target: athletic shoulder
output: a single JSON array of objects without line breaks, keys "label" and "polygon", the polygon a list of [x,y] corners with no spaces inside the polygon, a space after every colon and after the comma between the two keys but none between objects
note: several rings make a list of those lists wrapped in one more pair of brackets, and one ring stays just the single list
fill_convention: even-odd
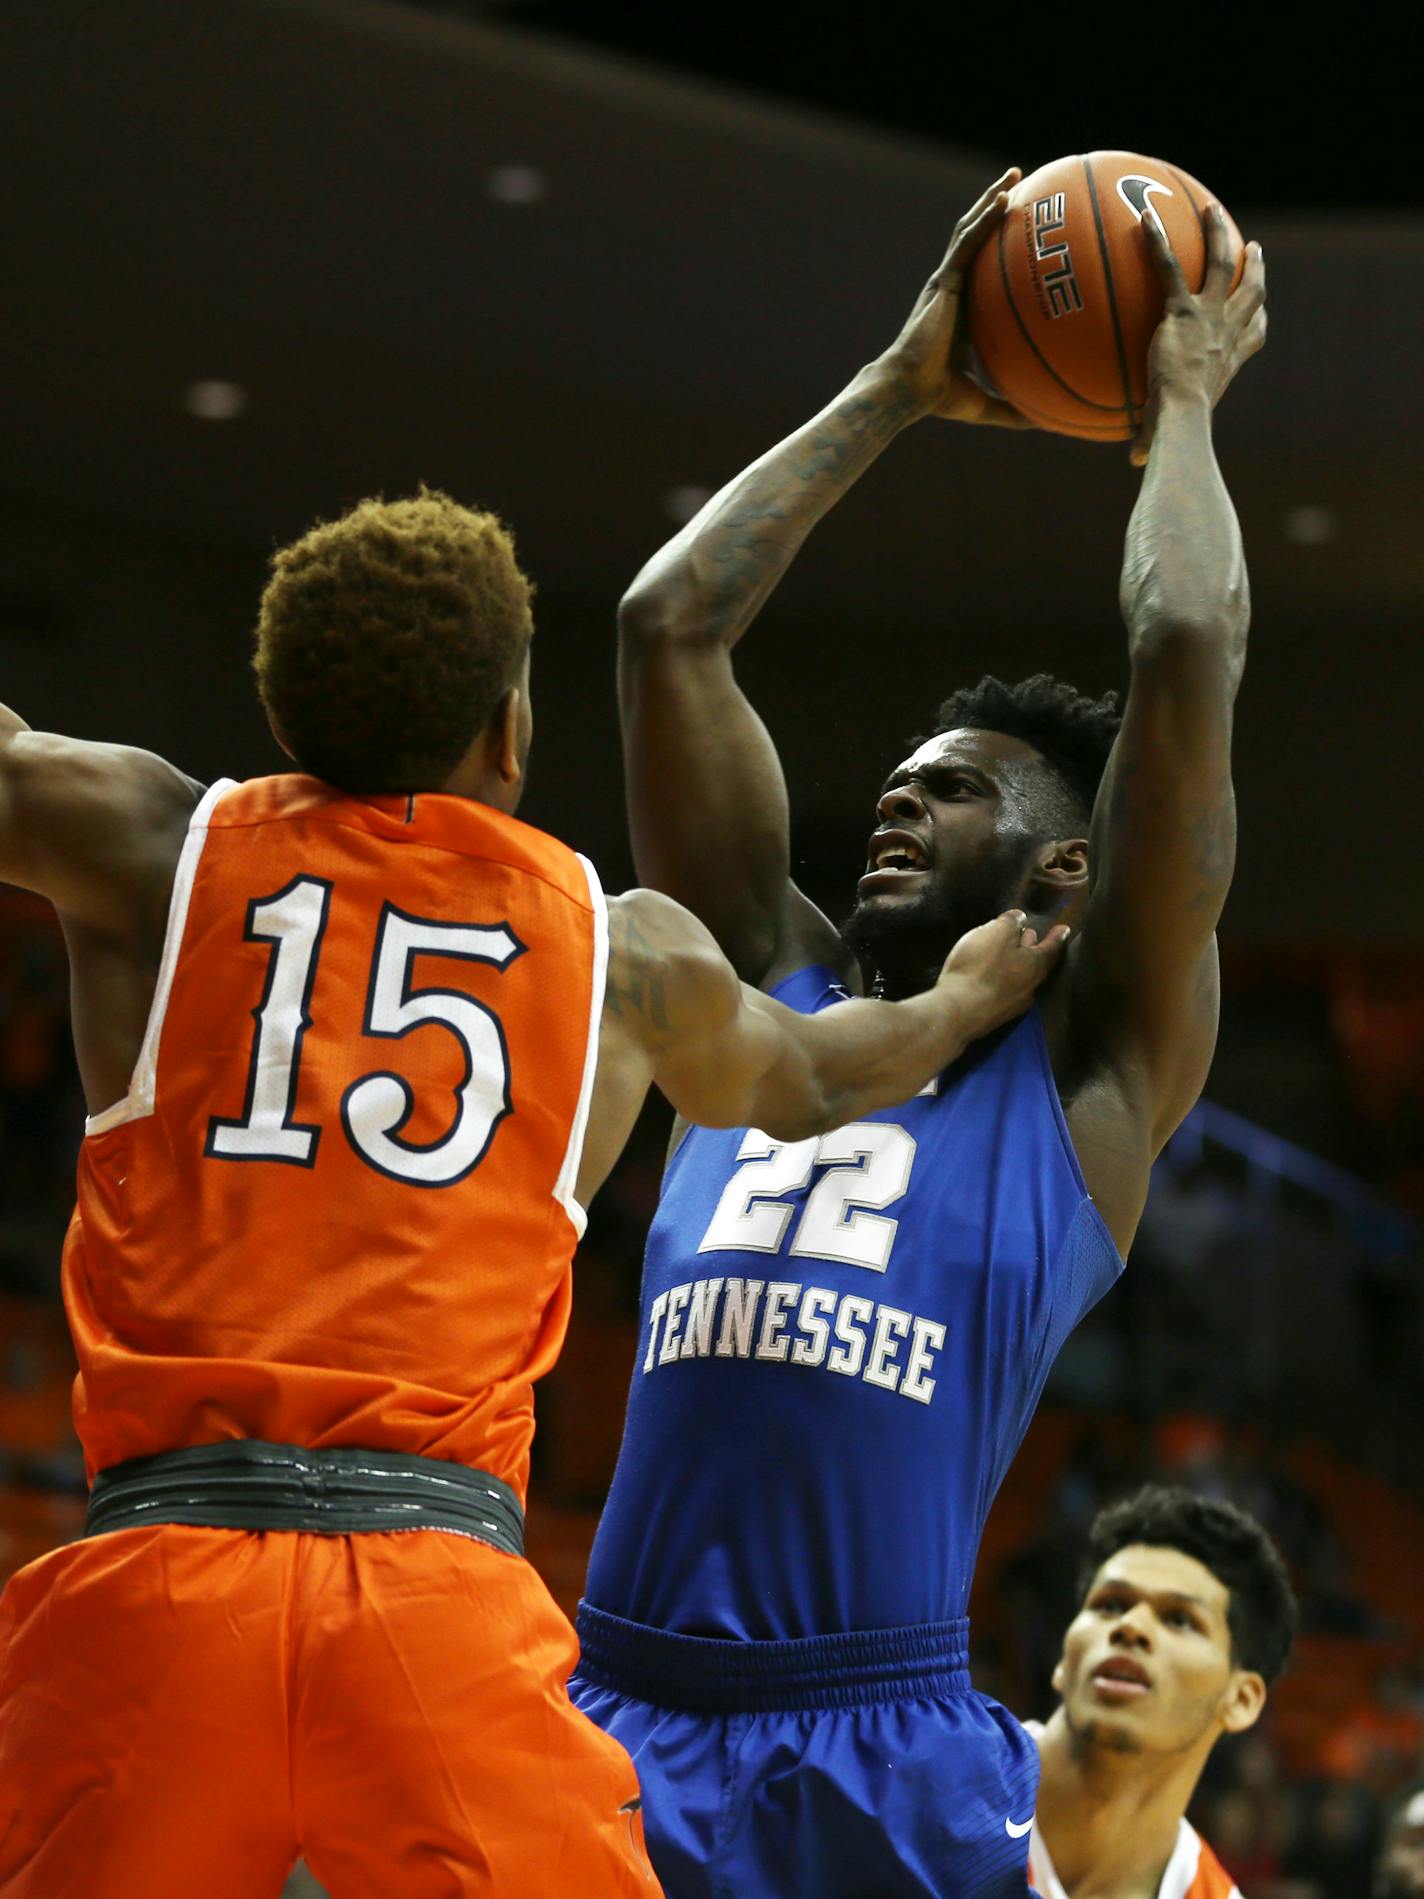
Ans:
[{"label": "athletic shoulder", "polygon": [[700,1029],[714,1027],[713,1018],[730,1017],[741,1004],[742,985],[708,929],[677,901],[654,890],[638,887],[608,899],[609,949],[607,1004],[618,1014],[632,1009],[653,1041],[674,1037],[690,1025],[689,1018],[694,1012]]},{"label": "athletic shoulder", "polygon": [[62,913],[93,927],[121,933],[126,932],[136,904],[146,909],[149,896],[167,889],[192,814],[205,788],[154,753],[130,746],[82,740],[23,728],[4,736],[0,791],[0,875],[49,898]]},{"label": "athletic shoulder", "polygon": [[841,933],[818,907],[792,882],[786,883],[774,951],[756,977],[756,985],[765,992],[771,992],[791,976],[811,966],[829,968],[853,995],[861,992],[860,966]]},{"label": "athletic shoulder", "polygon": [[1221,1864],[1210,1844],[1183,1820],[1183,1830],[1196,1845],[1196,1872],[1194,1878],[1183,1894],[1183,1899],[1244,1899],[1232,1877]]},{"label": "athletic shoulder", "polygon": [[87,740],[23,727],[4,736],[5,777],[13,792],[53,804],[65,799],[99,801],[118,811],[131,806],[146,815],[160,809],[194,809],[206,788],[154,752],[124,744]]}]

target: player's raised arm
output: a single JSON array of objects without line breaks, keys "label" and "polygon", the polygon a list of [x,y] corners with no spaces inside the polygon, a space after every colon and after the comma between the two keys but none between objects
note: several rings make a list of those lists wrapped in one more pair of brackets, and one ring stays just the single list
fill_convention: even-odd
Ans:
[{"label": "player's raised arm", "polygon": [[1214,206],[1208,213],[1208,268],[1201,293],[1191,295],[1159,223],[1145,217],[1142,228],[1167,287],[1166,313],[1151,348],[1150,450],[1143,484],[1127,533],[1120,599],[1129,634],[1131,677],[1121,726],[1094,810],[1089,857],[1091,892],[1071,978],[1075,1041],[1088,1036],[1114,1068],[1156,1153],[1197,1097],[1210,1064],[1219,1016],[1215,932],[1233,871],[1236,830],[1230,756],[1233,704],[1244,664],[1250,600],[1239,526],[1212,448],[1212,407],[1240,367],[1265,339],[1264,274],[1259,246],[1249,247],[1242,283],[1230,291],[1233,263],[1225,219]]},{"label": "player's raised arm", "polygon": [[200,788],[157,756],[131,747],[92,743],[34,731],[15,713],[0,705],[0,879],[47,897],[65,919],[96,930],[132,934],[136,926],[134,900],[150,893],[161,912],[166,906],[173,865]]},{"label": "player's raised arm", "polygon": [[1014,171],[988,189],[957,226],[945,258],[924,289],[895,344],[863,369],[829,406],[730,482],[639,573],[620,606],[619,680],[631,829],[640,878],[673,896],[703,918],[743,978],[762,983],[780,964],[817,957],[840,964],[846,955],[836,933],[790,883],[788,809],[784,777],[768,732],[736,683],[730,656],[814,527],[905,426],[926,416],[1025,427],[1024,419],[958,374],[951,360],[964,275],[974,253],[1001,218]]},{"label": "player's raised arm", "polygon": [[901,1002],[852,1000],[814,1015],[800,1015],[741,982],[704,927],[685,909],[658,893],[639,889],[609,901],[610,944],[596,1088],[578,1195],[585,1205],[615,1159],[650,1082],[655,1082],[683,1117],[706,1127],[756,1126],[775,1139],[791,1141],[830,1131],[864,1115],[909,1099],[977,1038],[1021,1014],[1060,956],[1068,931],[1059,925],[1039,940],[1020,911],[1005,913],[959,938],[932,988]]}]

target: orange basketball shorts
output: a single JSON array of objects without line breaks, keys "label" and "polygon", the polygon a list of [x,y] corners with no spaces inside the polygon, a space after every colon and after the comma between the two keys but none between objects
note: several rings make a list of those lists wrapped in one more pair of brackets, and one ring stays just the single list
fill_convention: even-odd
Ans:
[{"label": "orange basketball shorts", "polygon": [[13,1577],[0,1600],[0,1896],[16,1899],[276,1899],[298,1853],[338,1899],[440,1899],[497,1894],[516,1899],[656,1899],[659,1890],[644,1850],[636,1777],[626,1752],[572,1707],[564,1687],[576,1653],[573,1632],[526,1561],[441,1530],[328,1537],[157,1525],[105,1534],[51,1553]]}]

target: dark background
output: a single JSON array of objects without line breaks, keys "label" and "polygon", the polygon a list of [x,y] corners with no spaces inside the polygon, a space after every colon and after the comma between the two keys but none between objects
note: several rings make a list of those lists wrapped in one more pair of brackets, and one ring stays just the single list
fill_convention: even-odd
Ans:
[{"label": "dark background", "polygon": [[[540,585],[537,772],[529,814],[625,869],[611,738],[611,629],[617,594],[671,526],[669,496],[715,486],[826,400],[893,335],[962,209],[1010,159],[1032,167],[1068,148],[1139,142],[1204,177],[1266,248],[1272,291],[1272,340],[1222,408],[1220,452],[1248,534],[1257,628],[1240,721],[1241,871],[1225,929],[1228,943],[1420,940],[1424,879],[1409,873],[1400,821],[1415,805],[1421,514],[1419,310],[1424,306],[1424,225],[1391,145],[1387,48],[1371,51],[1369,139],[1345,128],[1352,49],[1322,48],[1314,75],[1227,57],[1204,29],[1190,47],[1151,23],[1061,43],[1050,27],[981,24],[962,62],[907,16],[850,30],[796,29],[777,10],[406,6],[325,0],[56,0],[7,13],[0,120],[12,193],[0,338],[4,516],[0,531],[0,637],[7,693],[32,722],[154,745],[200,776],[258,768],[272,759],[247,681],[248,633],[270,548],[361,494],[429,481],[504,512]],[[1058,669],[1087,688],[1123,680],[1116,563],[1137,480],[1118,449],[925,424],[900,441],[816,538],[747,649],[747,676],[785,751],[802,822],[849,891],[869,790],[950,686],[983,670]],[[197,378],[231,379],[247,393],[244,413],[219,424],[186,413],[183,392]],[[538,170],[536,202],[498,202],[489,187],[505,166]],[[1328,77],[1333,111],[1303,135],[1303,104]],[[585,50],[562,29],[640,54]]]},{"label": "dark background", "polygon": [[[856,20],[783,9],[393,3],[389,0],[21,0],[0,19],[0,173],[9,183],[0,335],[0,697],[35,725],[153,747],[202,779],[277,765],[249,680],[250,631],[271,550],[365,494],[431,482],[506,516],[537,584],[535,776],[523,814],[593,854],[612,888],[629,881],[611,669],[617,595],[692,505],[826,401],[893,336],[961,212],[1003,167],[1111,145],[1166,158],[1203,178],[1266,249],[1272,337],[1219,412],[1219,454],[1247,535],[1256,620],[1238,727],[1241,866],[1223,927],[1227,1003],[1211,1098],[1249,1122],[1211,1121],[1169,1155],[1131,1274],[1065,1353],[1046,1413],[993,1516],[976,1605],[981,1677],[1025,1711],[1045,1711],[1043,1674],[1087,1504],[1144,1471],[1167,1472],[1260,1509],[1287,1547],[1314,1620],[1279,1729],[1214,1791],[1210,1820],[1253,1891],[1358,1899],[1381,1800],[1421,1761],[1400,1697],[1424,1724],[1424,1629],[1390,1582],[1390,1551],[1423,1553],[1418,1212],[1424,1210],[1424,879],[1418,864],[1423,376],[1424,230],[1408,59],[1372,18],[1218,24],[1210,17],[884,10]],[[1049,667],[1089,690],[1125,683],[1116,568],[1137,481],[1122,450],[925,423],[900,440],[819,531],[746,645],[742,672],[787,761],[802,879],[837,914],[852,893],[874,786],[955,683]],[[40,906],[0,895],[0,1484],[0,1572],[74,1528],[79,1492],[62,1410],[69,1369],[52,1299],[79,1109],[67,1057],[63,959]],[[639,1238],[656,1180],[657,1118],[595,1212],[567,1363],[541,1396],[540,1561],[571,1601],[619,1427]],[[194,384],[235,384],[237,414],[205,420]]]}]

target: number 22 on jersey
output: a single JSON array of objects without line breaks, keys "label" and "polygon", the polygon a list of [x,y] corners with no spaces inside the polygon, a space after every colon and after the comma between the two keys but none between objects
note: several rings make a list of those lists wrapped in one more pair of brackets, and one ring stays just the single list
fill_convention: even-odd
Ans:
[{"label": "number 22 on jersey", "polygon": [[776,1142],[759,1130],[749,1130],[738,1151],[739,1166],[723,1191],[698,1251],[729,1249],[780,1253],[796,1209],[785,1198],[806,1189],[817,1165],[828,1168],[809,1194],[788,1250],[790,1256],[828,1259],[883,1273],[888,1265],[899,1221],[883,1212],[902,1198],[908,1187],[916,1150],[915,1138],[897,1123],[855,1123],[818,1138],[789,1143]]}]

